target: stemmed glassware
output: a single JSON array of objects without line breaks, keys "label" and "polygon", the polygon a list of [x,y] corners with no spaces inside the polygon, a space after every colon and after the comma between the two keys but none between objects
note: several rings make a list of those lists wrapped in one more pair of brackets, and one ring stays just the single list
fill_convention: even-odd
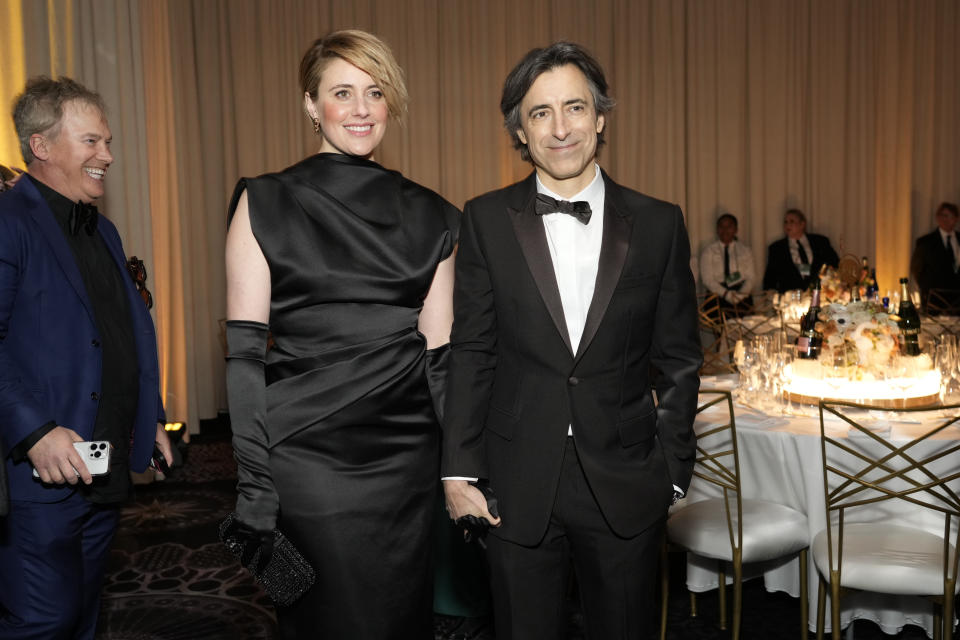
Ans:
[{"label": "stemmed glassware", "polygon": [[836,349],[828,355],[821,356],[821,367],[824,380],[832,390],[832,398],[838,399],[839,392],[848,379],[849,375],[847,358],[843,349]]},{"label": "stemmed glassware", "polygon": [[740,372],[739,393],[742,402],[749,405],[755,403],[758,387],[758,372],[761,364],[762,356],[758,350],[756,342],[751,340],[746,341],[738,340],[735,346],[734,356],[736,364]]},{"label": "stemmed glassware", "polygon": [[779,407],[781,413],[789,415],[794,413],[789,393],[786,388],[789,381],[789,375],[795,352],[787,346],[781,346],[774,354],[770,361],[771,377],[772,381],[771,390],[772,400],[775,407]]},{"label": "stemmed glassware", "polygon": [[949,404],[954,400],[957,392],[956,380],[958,363],[956,343],[956,336],[945,334],[940,337],[934,351],[934,364],[941,376],[940,387],[940,398],[941,404]]},{"label": "stemmed glassware", "polygon": [[912,378],[911,363],[910,357],[895,353],[891,356],[890,365],[888,369],[888,382],[901,393],[901,397],[905,398],[907,390],[915,383]]}]

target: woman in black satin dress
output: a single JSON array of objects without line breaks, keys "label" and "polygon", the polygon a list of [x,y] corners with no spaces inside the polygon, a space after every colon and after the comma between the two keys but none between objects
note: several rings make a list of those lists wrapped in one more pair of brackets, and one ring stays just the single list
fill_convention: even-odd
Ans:
[{"label": "woman in black satin dress", "polygon": [[[320,152],[283,171],[240,181],[230,206],[231,220],[227,238],[228,392],[238,468],[238,518],[252,531],[263,533],[279,527],[316,569],[317,583],[295,604],[277,609],[282,638],[338,639],[431,638],[431,539],[439,479],[438,426],[431,390],[452,323],[453,254],[457,238],[459,211],[436,194],[373,162],[389,116],[400,118],[407,100],[402,74],[385,43],[362,31],[339,31],[313,43],[299,68],[306,111],[321,139]],[[274,343],[267,351],[268,332]]]}]

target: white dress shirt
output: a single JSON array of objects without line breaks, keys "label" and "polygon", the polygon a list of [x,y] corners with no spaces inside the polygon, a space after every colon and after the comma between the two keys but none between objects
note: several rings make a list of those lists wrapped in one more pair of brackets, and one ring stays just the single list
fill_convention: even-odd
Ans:
[{"label": "white dress shirt", "polygon": [[724,245],[719,239],[704,248],[700,256],[701,281],[708,290],[732,303],[736,303],[750,295],[756,280],[753,254],[750,248],[734,240],[729,244],[730,268],[731,275],[739,272],[742,284],[739,291],[732,291],[724,288]]},{"label": "white dress shirt", "polygon": [[[570,197],[562,197],[546,188],[537,176],[537,191],[559,200],[586,201],[590,204],[592,215],[588,224],[584,225],[573,216],[559,213],[542,216],[551,258],[554,268],[572,349],[576,354],[582,336],[587,314],[594,292],[602,243],[605,196],[605,187],[599,166],[595,165],[595,176],[592,182],[580,192]],[[674,484],[675,494],[680,498],[684,493]],[[568,436],[573,436],[572,425],[568,425]]]},{"label": "white dress shirt", "polygon": [[[537,193],[542,193],[558,200],[587,201],[591,208],[591,218],[586,226],[572,215],[561,213],[541,215],[545,231],[551,259],[559,290],[568,333],[575,354],[582,336],[588,310],[593,297],[601,248],[605,198],[604,184],[599,166],[595,164],[595,175],[593,181],[579,193],[571,197],[563,197],[546,188],[537,176],[536,181]],[[443,480],[460,480],[477,481],[476,477],[446,476]],[[568,425],[568,435],[572,435],[572,425]]]},{"label": "white dress shirt", "polygon": [[[542,216],[551,259],[559,290],[568,333],[574,354],[578,349],[595,286],[602,240],[605,194],[604,184],[599,167],[595,163],[595,176],[589,185],[574,196],[565,198],[553,192],[543,185],[538,175],[536,179],[537,191],[558,200],[587,201],[590,205],[592,213],[589,223],[585,225],[569,214],[557,213]],[[572,435],[572,424],[568,428],[568,435]]]},{"label": "white dress shirt", "polygon": [[602,240],[604,201],[604,185],[598,165],[594,165],[596,173],[594,178],[588,186],[573,196],[565,198],[551,191],[542,184],[538,176],[536,182],[538,192],[559,200],[584,201],[589,203],[592,213],[588,224],[583,224],[572,215],[561,213],[543,214],[542,219],[561,299],[568,332],[573,352],[577,351],[594,291]]}]

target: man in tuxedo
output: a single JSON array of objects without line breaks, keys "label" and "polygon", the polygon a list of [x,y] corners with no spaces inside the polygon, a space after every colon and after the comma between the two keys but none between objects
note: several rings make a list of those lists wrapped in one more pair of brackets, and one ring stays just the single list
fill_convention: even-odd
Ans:
[{"label": "man in tuxedo", "polygon": [[[14,121],[28,173],[0,197],[0,434],[10,494],[9,515],[0,521],[0,640],[93,639],[99,605],[99,593],[109,547],[119,519],[119,504],[131,494],[130,470],[144,471],[157,442],[168,462],[172,459],[169,442],[164,432],[155,337],[152,321],[125,268],[125,256],[116,228],[92,206],[104,193],[104,178],[113,159],[102,97],[69,79],[32,78],[14,104]],[[110,441],[113,449],[108,473],[93,477],[73,443],[96,440]]]},{"label": "man in tuxedo", "polygon": [[763,289],[768,290],[775,290],[781,293],[791,290],[808,288],[814,278],[818,276],[823,264],[837,268],[839,258],[826,236],[806,233],[806,218],[802,211],[795,209],[789,209],[784,216],[784,227],[785,237],[770,244],[768,248],[767,262],[763,280]]},{"label": "man in tuxedo", "polygon": [[[917,239],[911,261],[911,272],[920,289],[922,301],[925,308],[931,303],[935,308],[927,310],[937,313],[960,307],[960,276],[957,269],[960,264],[960,245],[955,227],[958,219],[958,206],[949,202],[942,202],[938,208],[936,214],[937,229]],[[934,300],[930,300],[930,290],[939,290]]]},{"label": "man in tuxedo", "polygon": [[[448,510],[454,520],[471,515],[493,523],[487,543],[497,640],[563,637],[566,627],[564,604],[571,561],[578,581],[588,638],[639,638],[650,624],[659,545],[668,506],[689,486],[695,454],[694,422],[701,360],[689,242],[680,208],[617,185],[595,162],[612,104],[600,65],[577,44],[562,42],[529,52],[506,78],[501,103],[506,126],[522,156],[533,164],[536,171],[523,181],[471,200],[465,206],[457,261],[442,470]],[[500,518],[495,518],[472,480],[488,483],[498,501]]]}]

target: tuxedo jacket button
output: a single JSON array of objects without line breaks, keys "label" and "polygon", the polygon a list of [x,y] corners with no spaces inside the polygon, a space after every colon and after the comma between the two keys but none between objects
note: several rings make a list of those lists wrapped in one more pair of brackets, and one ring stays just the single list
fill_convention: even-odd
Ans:
[{"label": "tuxedo jacket button", "polygon": [[571,386],[575,386],[579,384],[579,380],[576,376],[572,376],[568,378],[568,384]]},{"label": "tuxedo jacket button", "polygon": [[91,400],[93,400],[95,401],[99,399],[99,395],[98,393],[94,391],[95,392],[91,392],[90,396]]},{"label": "tuxedo jacket button", "polygon": [[99,340],[95,339],[94,338],[91,342],[91,345],[96,348],[100,347],[101,344]]}]

